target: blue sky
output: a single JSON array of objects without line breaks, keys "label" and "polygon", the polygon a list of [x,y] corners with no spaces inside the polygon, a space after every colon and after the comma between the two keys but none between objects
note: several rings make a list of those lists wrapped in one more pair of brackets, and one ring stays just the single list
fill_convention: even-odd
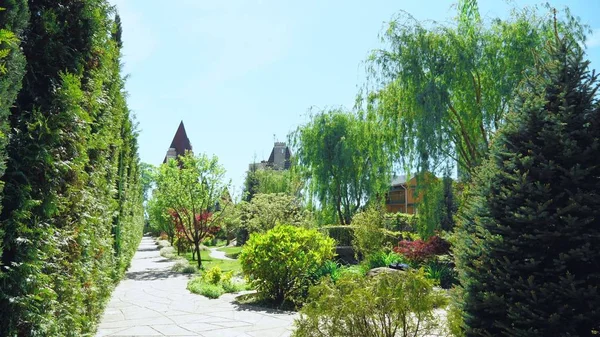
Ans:
[{"label": "blue sky", "polygon": [[[446,21],[454,16],[453,1],[331,0],[280,1],[274,0],[170,0],[109,0],[118,7],[123,23],[124,59],[129,105],[136,115],[140,131],[139,143],[141,160],[156,165],[161,163],[179,123],[183,119],[194,151],[217,155],[233,185],[232,192],[239,196],[248,164],[254,160],[268,159],[274,139],[285,141],[288,133],[307,121],[309,109],[343,106],[352,107],[359,86],[364,83],[364,61],[370,50],[379,46],[378,36],[384,23],[400,10],[405,10],[420,20]],[[595,30],[588,40],[588,54],[592,68],[600,68],[600,0],[549,2],[560,9],[568,3],[572,12]],[[481,14],[487,17],[507,17],[511,5],[499,0],[480,1]],[[518,6],[540,3],[536,1],[518,1]]]}]

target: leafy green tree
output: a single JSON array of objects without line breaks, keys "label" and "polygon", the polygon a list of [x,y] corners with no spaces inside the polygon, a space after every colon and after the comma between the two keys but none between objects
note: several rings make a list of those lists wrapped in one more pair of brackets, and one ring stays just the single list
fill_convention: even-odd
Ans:
[{"label": "leafy green tree", "polygon": [[389,183],[389,172],[390,163],[388,153],[382,143],[380,129],[376,123],[339,109],[322,112],[312,117],[310,122],[298,128],[292,136],[296,150],[298,170],[303,174],[309,185],[309,196],[317,199],[322,208],[329,208],[333,209],[340,224],[350,224],[353,215],[357,212],[370,200],[381,198]]},{"label": "leafy green tree", "polygon": [[235,204],[232,202],[224,207],[222,216],[219,225],[220,229],[224,236],[226,241],[226,246],[229,245],[231,240],[234,239],[242,226],[241,216],[242,203]]},{"label": "leafy green tree", "polygon": [[187,239],[189,243],[193,245],[197,257],[198,267],[202,269],[202,261],[200,253],[200,245],[208,237],[219,231],[218,224],[224,212],[215,209],[224,194],[226,187],[224,180],[225,170],[219,165],[217,157],[210,158],[205,155],[194,156],[190,151],[185,155],[179,157],[160,166],[156,179],[156,198],[160,198],[160,204],[168,207],[162,211],[167,212],[171,215],[175,230]]},{"label": "leafy green tree", "polygon": [[294,196],[299,195],[302,183],[298,174],[293,170],[258,169],[253,167],[246,174],[244,185],[244,193],[243,200],[249,202],[250,202],[255,195],[259,193],[265,194],[278,193],[286,193]]},{"label": "leafy green tree", "polygon": [[157,168],[152,165],[147,163],[141,162],[140,165],[141,182],[143,193],[144,201],[149,201],[149,193],[153,188]]},{"label": "leafy green tree", "polygon": [[[468,178],[487,155],[490,139],[504,121],[514,92],[534,63],[534,51],[542,49],[548,39],[552,37],[554,28],[535,9],[514,10],[510,20],[495,19],[488,23],[481,19],[476,0],[460,0],[457,7],[457,16],[451,25],[421,23],[404,11],[394,18],[382,34],[381,40],[388,47],[373,51],[367,62],[370,82],[374,87],[364,95],[367,110],[379,121],[381,127],[388,130],[386,139],[402,163],[421,172],[431,171],[452,161],[458,164],[459,176]],[[563,33],[583,38],[585,30],[567,11],[565,20],[558,23],[558,29]]]},{"label": "leafy green tree", "polygon": [[455,252],[462,288],[460,299],[466,336],[594,336],[600,332],[600,292],[600,253],[596,245],[600,236],[600,110],[597,94],[599,87],[598,76],[590,71],[577,41],[557,28],[553,40],[539,57],[536,71],[520,89],[513,113],[507,116],[506,123],[495,139],[489,161],[483,166],[474,182],[466,207],[461,212]]},{"label": "leafy green tree", "polygon": [[297,196],[301,187],[301,182],[299,177],[294,170],[278,170],[266,169],[264,170],[257,170],[255,174],[258,181],[258,187],[257,192],[262,194],[285,193],[293,196]]},{"label": "leafy green tree", "polygon": [[240,227],[244,232],[243,237],[237,237],[241,240],[240,245],[246,241],[249,234],[257,232],[265,232],[273,228],[279,224],[286,224],[307,227],[311,226],[311,214],[303,208],[298,198],[284,193],[272,193],[268,194],[256,194],[250,203],[242,202],[240,205]]},{"label": "leafy green tree", "polygon": [[160,195],[161,191],[155,189],[151,198],[147,203],[146,207],[149,219],[150,228],[154,234],[159,235],[163,233],[167,235],[169,241],[173,246],[176,235],[175,226],[172,216],[168,213],[169,207],[166,203],[166,198]]}]

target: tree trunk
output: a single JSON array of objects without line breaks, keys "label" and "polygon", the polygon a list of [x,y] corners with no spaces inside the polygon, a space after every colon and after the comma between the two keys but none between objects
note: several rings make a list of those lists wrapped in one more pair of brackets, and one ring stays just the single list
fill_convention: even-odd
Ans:
[{"label": "tree trunk", "polygon": [[197,256],[198,266],[199,269],[203,268],[202,267],[202,259],[200,253],[200,242],[198,241],[194,243]]}]

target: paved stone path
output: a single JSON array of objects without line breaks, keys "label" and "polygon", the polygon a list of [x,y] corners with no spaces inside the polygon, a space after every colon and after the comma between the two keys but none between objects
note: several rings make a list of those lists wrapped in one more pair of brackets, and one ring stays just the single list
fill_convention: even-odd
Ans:
[{"label": "paved stone path", "polygon": [[148,237],[144,237],[140,246],[125,277],[116,288],[102,319],[96,336],[181,336],[224,337],[243,336],[278,337],[290,335],[295,314],[233,303],[236,294],[226,294],[214,300],[190,293],[186,288],[188,276],[170,272],[173,262],[160,256],[154,241]]},{"label": "paved stone path", "polygon": [[228,257],[227,257],[225,252],[217,250],[218,249],[222,247],[212,247],[214,248],[210,248],[210,254],[209,252],[210,257],[218,259],[229,260],[234,260]]}]

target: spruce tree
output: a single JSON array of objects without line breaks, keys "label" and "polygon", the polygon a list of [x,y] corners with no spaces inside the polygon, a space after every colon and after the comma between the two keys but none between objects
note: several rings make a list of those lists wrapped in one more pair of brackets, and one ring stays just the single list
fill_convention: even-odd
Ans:
[{"label": "spruce tree", "polygon": [[467,204],[459,215],[455,253],[462,294],[460,302],[466,336],[593,336],[600,332],[600,250],[597,246],[600,241],[600,108],[597,98],[598,82],[596,74],[588,70],[589,62],[583,60],[584,53],[574,40],[562,37],[556,31],[556,38],[540,58],[535,72],[521,88],[512,113],[508,115],[506,123],[496,137],[489,159],[480,170],[471,189]]}]

